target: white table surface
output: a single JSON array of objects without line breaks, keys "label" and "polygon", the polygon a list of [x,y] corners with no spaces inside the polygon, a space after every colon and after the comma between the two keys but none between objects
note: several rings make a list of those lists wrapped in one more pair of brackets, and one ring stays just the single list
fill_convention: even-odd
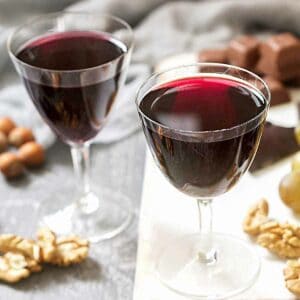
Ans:
[{"label": "white table surface", "polygon": [[[196,202],[177,191],[163,176],[155,165],[151,156],[148,151],[146,160],[145,175],[140,216],[138,250],[134,295],[134,300],[182,300],[187,299],[170,291],[161,284],[155,274],[155,262],[159,252],[173,239],[187,233],[197,232],[198,228]],[[278,300],[295,298],[285,287],[282,272],[285,262],[272,255],[266,250],[253,243],[242,230],[242,221],[250,205],[265,196],[269,201],[271,216],[282,221],[288,220],[295,222],[299,221],[281,201],[278,194],[278,184],[283,175],[289,172],[291,160],[287,159],[253,176],[246,174],[236,187],[225,195],[215,200],[214,207],[214,231],[233,234],[247,241],[258,253],[262,259],[261,272],[256,282],[250,289],[234,298],[248,300],[267,299]]]}]

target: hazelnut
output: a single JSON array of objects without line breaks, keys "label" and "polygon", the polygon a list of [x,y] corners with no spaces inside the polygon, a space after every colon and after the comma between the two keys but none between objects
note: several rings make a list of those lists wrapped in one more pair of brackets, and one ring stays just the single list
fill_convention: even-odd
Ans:
[{"label": "hazelnut", "polygon": [[43,163],[45,159],[45,157],[44,148],[39,144],[35,142],[27,142],[19,148],[18,155],[18,156],[23,163],[27,166],[37,166]]},{"label": "hazelnut", "polygon": [[22,163],[16,154],[9,152],[7,152],[0,155],[0,170],[3,174],[5,177],[10,178],[16,177],[20,175],[24,172],[24,167]]},{"label": "hazelnut", "polygon": [[8,139],[10,144],[15,146],[18,147],[27,142],[32,141],[34,140],[34,136],[31,130],[27,128],[23,127],[15,127],[9,134]]},{"label": "hazelnut", "polygon": [[4,118],[0,118],[0,132],[1,130],[4,134],[8,135],[11,130],[17,126],[15,124],[10,118],[6,117],[2,117]]},{"label": "hazelnut", "polygon": [[7,138],[5,134],[4,133],[0,131],[0,152],[2,152],[7,149],[8,143]]}]

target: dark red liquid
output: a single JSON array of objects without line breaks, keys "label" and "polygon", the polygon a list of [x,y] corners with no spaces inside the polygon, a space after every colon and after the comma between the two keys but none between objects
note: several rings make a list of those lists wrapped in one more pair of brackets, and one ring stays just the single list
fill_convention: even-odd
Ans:
[{"label": "dark red liquid", "polygon": [[[240,82],[220,77],[195,77],[176,80],[157,87],[146,94],[140,103],[141,116],[145,134],[153,154],[161,169],[174,186],[189,195],[201,197],[212,197],[226,192],[240,177],[248,168],[256,152],[261,134],[265,117],[264,113],[267,104],[264,98],[257,92]],[[228,129],[251,120],[260,114],[262,116],[236,129],[225,132],[211,132],[215,130]],[[204,135],[170,130],[165,127],[187,131],[209,131]],[[157,122],[153,125],[145,116]]]},{"label": "dark red liquid", "polygon": [[[36,69],[29,70],[23,78],[28,92],[41,115],[51,128],[67,143],[81,143],[94,137],[99,131],[111,108],[120,84],[123,67],[123,60],[121,59],[116,63],[115,70],[112,75],[108,76],[109,66],[90,71],[85,69],[99,66],[121,57],[127,50],[125,45],[108,35],[94,32],[75,31],[58,33],[41,37],[22,47],[17,56],[22,61],[32,66],[50,70],[45,72]],[[79,72],[56,72],[59,71],[75,71]]]}]

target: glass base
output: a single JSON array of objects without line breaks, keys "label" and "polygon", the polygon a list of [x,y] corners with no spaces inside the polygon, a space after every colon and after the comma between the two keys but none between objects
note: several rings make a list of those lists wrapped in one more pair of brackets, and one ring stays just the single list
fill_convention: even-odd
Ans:
[{"label": "glass base", "polygon": [[113,238],[127,228],[133,219],[133,212],[130,200],[123,195],[114,192],[110,190],[101,190],[99,196],[91,192],[84,196],[77,202],[63,208],[59,207],[54,201],[48,201],[42,205],[40,214],[44,215],[39,225],[48,227],[57,234],[75,234],[87,238],[90,242],[94,243]]},{"label": "glass base", "polygon": [[229,298],[242,292],[251,286],[257,278],[260,270],[260,260],[251,247],[241,240],[229,235],[212,233],[211,239],[211,243],[216,251],[216,259],[207,263],[202,260],[203,255],[199,254],[199,249],[203,249],[203,245],[207,245],[208,236],[203,234],[198,234],[186,236],[173,242],[159,256],[156,267],[157,274],[161,282],[170,289],[182,295],[195,299],[220,299]]}]

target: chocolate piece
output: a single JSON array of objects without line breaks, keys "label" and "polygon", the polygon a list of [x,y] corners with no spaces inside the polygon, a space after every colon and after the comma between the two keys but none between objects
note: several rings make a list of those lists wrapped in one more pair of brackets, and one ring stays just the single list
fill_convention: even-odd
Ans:
[{"label": "chocolate piece", "polygon": [[300,66],[299,68],[299,72],[295,77],[290,80],[286,82],[287,85],[291,87],[300,87]]},{"label": "chocolate piece", "polygon": [[295,127],[288,128],[274,125],[274,124],[267,122],[265,126],[263,134],[261,140],[257,153],[250,170],[252,172],[276,162],[300,150],[296,140],[295,133]]},{"label": "chocolate piece", "polygon": [[288,102],[290,102],[290,95],[286,87],[279,81],[277,79],[270,76],[266,76],[262,78],[264,79],[270,90],[271,94],[271,103],[270,101],[271,106],[272,106]]},{"label": "chocolate piece", "polygon": [[218,49],[207,49],[203,50],[199,53],[198,58],[199,62],[205,62],[224,63],[228,63],[227,53],[227,49],[223,49],[222,48]]},{"label": "chocolate piece", "polygon": [[276,78],[280,80],[285,81],[296,77],[300,70],[300,43],[299,39],[290,33],[283,33],[281,34],[275,35],[269,38],[266,42],[261,44],[260,49],[260,58],[256,68],[258,71],[264,74],[271,75]]},{"label": "chocolate piece", "polygon": [[241,36],[236,39],[232,40],[229,45],[228,52],[228,58],[231,64],[239,66],[244,68],[248,68],[252,69],[256,64],[259,57],[259,48],[260,42],[257,38],[253,36],[245,35],[246,36]]}]

